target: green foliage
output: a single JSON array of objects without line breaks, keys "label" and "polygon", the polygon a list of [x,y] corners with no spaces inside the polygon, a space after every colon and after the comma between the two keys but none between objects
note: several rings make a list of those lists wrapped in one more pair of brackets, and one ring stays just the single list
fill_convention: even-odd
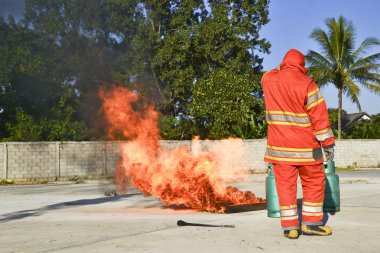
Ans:
[{"label": "green foliage", "polygon": [[60,98],[59,105],[51,109],[51,117],[48,118],[44,117],[38,121],[30,115],[23,111],[17,112],[15,122],[8,122],[6,125],[6,129],[8,133],[8,137],[3,139],[5,141],[41,141],[45,140],[50,141],[80,141],[89,139],[89,132],[84,123],[74,119],[75,109],[67,102],[71,99],[73,99],[69,89],[64,96]]},{"label": "green foliage", "polygon": [[[380,114],[375,115],[371,115],[372,120],[368,121],[361,122],[357,122],[349,129],[342,130],[342,138],[347,139],[380,139]],[[329,118],[332,129],[335,135],[337,135],[338,109],[330,109],[328,110],[329,114]],[[347,113],[345,110],[342,110],[342,113],[343,119]]]},{"label": "green foliage", "polygon": [[10,123],[6,123],[6,128],[9,134],[9,137],[4,139],[4,141],[37,141],[41,140],[41,135],[43,130],[41,126],[37,123],[36,122],[31,115],[29,115],[23,111],[19,111],[16,115],[16,121],[14,124]]},{"label": "green foliage", "polygon": [[176,118],[174,116],[170,115],[160,115],[159,119],[160,135],[163,139],[172,140],[190,140],[197,133],[197,129],[193,121],[188,119],[181,119],[180,117]]},{"label": "green foliage", "polygon": [[5,123],[15,121],[16,117],[18,111],[23,111],[31,115],[39,116],[47,113],[55,98],[55,95],[60,89],[58,82],[51,81],[47,82],[47,75],[54,77],[53,64],[49,61],[55,57],[52,53],[49,57],[44,58],[42,53],[50,54],[50,50],[45,50],[39,45],[40,37],[39,35],[15,23],[11,18],[7,23],[0,18],[0,111],[0,138],[4,137],[5,129]]},{"label": "green foliage", "polygon": [[0,180],[0,185],[13,185],[14,183],[14,181],[9,180],[5,180],[4,179]]},{"label": "green foliage", "polygon": [[89,132],[87,128],[84,123],[76,120],[74,118],[75,109],[70,105],[69,101],[73,99],[69,89],[68,92],[61,98],[57,107],[52,108],[53,119],[45,119],[41,120],[41,125],[44,126],[46,138],[44,139],[52,141],[81,141],[89,139]]},{"label": "green foliage", "polygon": [[[328,111],[330,125],[333,131],[335,137],[336,136],[338,135],[338,109],[333,108],[329,108]],[[342,110],[342,118],[344,118],[347,113],[345,110]],[[346,137],[346,133],[342,130],[341,134],[344,139]]]},{"label": "green foliage", "polygon": [[259,120],[263,121],[264,117],[263,112],[263,104],[261,99],[254,97],[253,92],[258,90],[259,86],[258,82],[248,75],[243,75],[235,74],[230,71],[221,70],[212,72],[208,79],[201,79],[194,85],[193,101],[191,105],[191,113],[200,128],[202,138],[218,139],[233,136],[247,138],[256,138],[265,136],[265,128],[256,122]]},{"label": "green foliage", "polygon": [[[338,90],[338,110],[342,110],[342,93],[350,98],[357,105],[360,112],[361,108],[359,101],[360,89],[359,84],[376,94],[380,94],[380,52],[369,56],[365,56],[367,50],[375,46],[380,45],[380,41],[376,38],[370,37],[365,39],[357,49],[355,49],[355,32],[353,24],[340,15],[339,19],[332,18],[326,19],[327,32],[319,28],[314,29],[310,36],[321,46],[322,53],[320,53],[310,50],[306,57],[309,66],[308,71],[320,86],[323,86],[332,83]],[[340,139],[341,125],[341,114],[338,117],[338,135]]]},{"label": "green foliage", "polygon": [[349,138],[356,139],[380,139],[380,114],[376,114],[378,115],[372,115],[372,120],[370,121],[362,122],[355,124],[349,136]]},{"label": "green foliage", "polygon": [[[212,138],[239,136],[246,138],[262,137],[266,127],[261,122],[260,88],[256,80],[262,68],[262,59],[256,52],[269,53],[270,43],[259,35],[262,26],[268,23],[268,0],[245,1],[241,0],[228,1],[210,0],[163,1],[153,0],[56,0],[52,1],[26,0],[24,17],[18,24],[11,19],[7,21],[0,19],[0,119],[0,137],[9,140],[79,140],[103,138],[105,128],[100,121],[98,91],[101,85],[107,86],[115,82],[120,85],[132,87],[154,104],[160,113],[160,125],[163,138],[172,139],[189,139],[195,134]],[[225,86],[232,91],[218,98],[218,103],[236,112],[243,109],[229,121],[219,113],[215,120],[201,108],[206,106],[193,96],[195,86],[205,84],[218,77],[219,73],[226,73],[229,84]],[[233,84],[246,86],[241,93],[238,88],[231,89]],[[220,92],[227,89],[216,84],[214,90]],[[235,106],[230,102],[234,96],[239,98]],[[210,90],[206,101],[215,98]],[[200,114],[192,115],[191,108],[199,108],[194,111]]]}]

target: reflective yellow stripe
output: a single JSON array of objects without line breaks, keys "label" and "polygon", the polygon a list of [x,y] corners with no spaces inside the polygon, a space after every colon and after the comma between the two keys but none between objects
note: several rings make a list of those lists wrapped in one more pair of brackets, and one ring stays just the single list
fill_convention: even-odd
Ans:
[{"label": "reflective yellow stripe", "polygon": [[323,212],[323,207],[321,206],[307,206],[303,205],[302,210],[302,211],[307,212],[311,212],[316,213]]},{"label": "reflective yellow stripe", "polygon": [[328,138],[333,137],[334,135],[331,129],[329,129],[329,131],[327,133],[321,134],[316,135],[317,140],[319,141],[323,141]]},{"label": "reflective yellow stripe", "polygon": [[307,158],[287,158],[277,157],[266,155],[263,157],[270,159],[280,161],[301,162],[312,162],[316,160],[309,158],[311,159]]},{"label": "reflective yellow stripe", "polygon": [[309,216],[322,216],[323,214],[323,212],[318,213],[314,213],[302,212],[302,215]]},{"label": "reflective yellow stripe", "polygon": [[281,157],[296,158],[314,158],[312,152],[303,152],[285,151],[280,151],[267,148],[266,152],[265,154],[277,157]]},{"label": "reflective yellow stripe", "polygon": [[306,113],[296,113],[284,111],[266,111],[267,114],[273,114],[288,115],[295,116],[304,117],[309,115]]},{"label": "reflective yellow stripe", "polygon": [[322,130],[316,131],[314,132],[316,136],[317,135],[322,134],[327,132],[331,129],[329,128],[327,128]]},{"label": "reflective yellow stripe", "polygon": [[308,93],[307,96],[309,97],[315,94],[320,91],[319,88],[316,89]]},{"label": "reflective yellow stripe", "polygon": [[298,219],[298,215],[294,215],[296,216],[281,217],[281,220],[293,220]]},{"label": "reflective yellow stripe", "polygon": [[280,210],[284,210],[295,209],[297,208],[297,205],[290,205],[288,206],[280,206]]},{"label": "reflective yellow stripe", "polygon": [[266,114],[266,120],[271,121],[276,121],[289,122],[293,122],[303,124],[310,123],[310,121],[309,117],[302,117],[287,115],[282,115]]},{"label": "reflective yellow stripe", "polygon": [[287,210],[281,210],[280,212],[281,216],[292,216],[297,215],[297,209],[289,209]]},{"label": "reflective yellow stripe", "polygon": [[319,104],[324,101],[324,98],[322,97],[320,98],[316,101],[312,103],[308,106],[307,105],[307,110],[308,110]]},{"label": "reflective yellow stripe", "polygon": [[275,146],[267,145],[267,148],[275,150],[286,151],[293,151],[306,152],[310,152],[314,150],[311,148],[295,148],[279,147]]},{"label": "reflective yellow stripe", "polygon": [[267,121],[268,124],[281,125],[289,125],[294,126],[307,127],[311,126],[311,123],[306,123],[304,124],[292,122],[280,121]]},{"label": "reflective yellow stripe", "polygon": [[305,202],[305,201],[301,204],[309,206],[322,206],[323,204],[323,202]]}]

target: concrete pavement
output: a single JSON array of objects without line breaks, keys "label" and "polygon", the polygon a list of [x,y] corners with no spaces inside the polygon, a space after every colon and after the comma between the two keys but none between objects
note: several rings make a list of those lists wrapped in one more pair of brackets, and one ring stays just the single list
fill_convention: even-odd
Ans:
[{"label": "concrete pavement", "polygon": [[[0,187],[0,252],[166,252],[319,252],[380,252],[380,192],[380,170],[340,172],[341,182],[341,211],[333,216],[326,216],[327,222],[333,229],[333,235],[328,237],[315,237],[301,236],[297,241],[283,238],[278,219],[268,218],[265,210],[230,214],[214,214],[186,209],[175,210],[171,208],[163,207],[160,201],[152,197],[145,197],[136,191],[113,197],[105,197],[103,192],[114,189],[114,185],[104,182],[93,182],[82,184],[61,184],[4,186]],[[251,175],[249,182],[238,184],[241,189],[254,191],[258,197],[265,197],[265,190],[263,182],[265,175]],[[190,222],[210,224],[234,224],[236,228],[179,227],[175,223],[180,219]]]}]

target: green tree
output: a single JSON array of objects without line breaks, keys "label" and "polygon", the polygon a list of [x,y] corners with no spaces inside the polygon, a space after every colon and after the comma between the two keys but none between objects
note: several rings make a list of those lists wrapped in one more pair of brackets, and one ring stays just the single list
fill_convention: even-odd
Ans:
[{"label": "green tree", "polygon": [[[93,118],[94,111],[98,111],[100,103],[97,96],[98,88],[105,83],[112,83],[112,72],[122,68],[119,57],[120,48],[117,42],[117,36],[110,31],[109,26],[108,1],[98,0],[85,0],[81,1],[73,0],[56,0],[52,1],[34,0],[27,0],[24,21],[25,25],[38,34],[47,42],[55,48],[55,53],[60,55],[60,59],[56,59],[54,64],[60,67],[59,71],[61,75],[58,79],[59,83],[64,87],[75,87],[77,95],[80,101],[76,110],[80,113],[82,118],[89,124],[96,122]],[[127,17],[130,13],[123,13]]]},{"label": "green tree", "polygon": [[[336,137],[338,134],[338,109],[334,108],[329,108],[328,111],[329,117],[329,121],[334,134]],[[343,109],[341,110],[342,120],[347,114],[347,112]],[[341,135],[343,138],[344,136],[345,138],[346,134],[342,128]]]},{"label": "green tree", "polygon": [[22,111],[36,119],[48,114],[51,108],[62,91],[62,84],[58,81],[61,77],[56,62],[59,62],[59,55],[55,54],[54,47],[48,45],[41,35],[29,29],[21,24],[17,23],[11,18],[7,22],[0,18],[0,118],[0,138],[6,136],[6,123],[15,122],[17,113]]},{"label": "green tree", "polygon": [[[99,86],[115,82],[120,85],[129,86],[153,102],[160,113],[160,126],[164,137],[186,139],[204,129],[197,129],[200,121],[199,115],[191,115],[194,86],[205,85],[221,71],[240,78],[251,78],[251,89],[243,89],[260,99],[260,88],[255,81],[262,68],[262,58],[257,55],[257,51],[268,53],[270,44],[259,35],[260,28],[268,22],[268,0],[243,1],[197,0],[106,0],[54,0],[50,1],[38,0],[26,0],[25,17],[20,23],[0,21],[0,53],[4,56],[0,60],[0,125],[3,138],[8,134],[5,122],[14,125],[21,121],[16,118],[17,112],[22,111],[42,127],[42,138],[52,140],[60,140],[72,138],[83,138],[66,131],[66,128],[77,129],[79,133],[85,128],[81,123],[101,130],[95,136],[101,136],[103,129],[99,122],[97,113],[100,103],[97,94]],[[255,136],[262,131],[253,115],[259,115],[259,107],[253,107],[254,112],[242,117],[246,121],[234,130],[228,124],[224,128],[233,135],[246,136]],[[72,95],[71,99],[64,99],[67,91]],[[236,89],[230,89],[236,92],[236,96],[242,96]],[[232,85],[235,81],[229,76]],[[215,85],[215,91],[221,88]]]},{"label": "green tree", "polygon": [[89,130],[86,126],[83,121],[77,120],[75,106],[78,102],[78,98],[74,94],[72,88],[67,90],[60,98],[58,105],[51,109],[52,115],[48,118],[43,118],[40,122],[40,124],[43,129],[43,139],[50,141],[83,141],[89,139]]},{"label": "green tree", "polygon": [[[268,1],[254,1],[249,3],[245,1],[206,1],[210,8],[206,8],[204,1],[181,1],[175,7],[175,12],[168,25],[168,30],[154,60],[155,65],[159,70],[160,81],[165,88],[165,103],[161,106],[161,110],[166,116],[174,117],[180,121],[187,121],[200,115],[191,115],[190,108],[196,113],[201,112],[194,109],[198,107],[193,89],[208,84],[207,80],[219,75],[217,71],[223,71],[229,75],[235,74],[239,77],[250,75],[253,89],[249,91],[243,88],[246,92],[256,92],[261,88],[256,86],[256,77],[262,68],[262,59],[255,53],[259,51],[268,53],[270,45],[265,39],[260,38],[259,33],[262,26],[268,22]],[[231,126],[225,125],[220,136],[226,136]],[[204,136],[205,126],[197,124],[199,133]],[[241,94],[234,94],[238,89],[232,89],[228,91],[231,96],[240,96]],[[226,103],[230,102],[228,96],[221,96],[220,100],[226,99]],[[228,85],[220,82],[219,86]],[[213,138],[217,137],[216,132]],[[211,97],[206,99],[209,101]]]},{"label": "green tree", "polygon": [[309,66],[308,71],[320,86],[326,85],[332,83],[338,90],[338,139],[341,139],[342,125],[342,98],[343,94],[351,98],[352,102],[356,103],[361,112],[359,100],[360,89],[359,84],[368,89],[376,94],[380,94],[380,77],[379,73],[380,67],[380,52],[369,56],[365,56],[367,50],[374,46],[379,45],[380,41],[376,38],[370,37],[365,39],[357,49],[355,49],[355,32],[353,24],[341,16],[337,20],[333,18],[326,19],[327,32],[318,27],[309,35],[317,42],[321,48],[321,53],[310,50],[306,57]]},{"label": "green tree", "polygon": [[197,81],[194,88],[193,99],[191,107],[191,113],[194,117],[199,127],[202,138],[220,139],[232,136],[246,138],[257,138],[265,136],[265,128],[263,127],[264,116],[263,111],[263,104],[262,99],[254,96],[253,91],[257,90],[260,85],[258,81],[253,81],[254,79],[249,75],[236,74],[230,71],[222,70],[211,72],[209,78]]},{"label": "green tree", "polygon": [[5,141],[40,141],[43,130],[40,124],[34,120],[34,118],[30,115],[21,110],[16,113],[16,118],[15,123],[9,123],[11,122],[6,123],[6,128],[8,132],[8,137],[3,139]]},{"label": "green tree", "polygon": [[348,136],[348,138],[359,139],[380,139],[380,114],[376,114],[378,115],[374,115],[370,116],[372,117],[371,121],[360,122],[355,124],[351,130]]}]

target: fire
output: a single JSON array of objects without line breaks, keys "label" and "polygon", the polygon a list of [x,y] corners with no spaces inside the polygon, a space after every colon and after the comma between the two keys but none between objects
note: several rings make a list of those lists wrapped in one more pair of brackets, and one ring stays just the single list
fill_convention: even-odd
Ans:
[{"label": "fire", "polygon": [[244,152],[242,139],[230,139],[211,144],[208,151],[203,150],[199,138],[194,138],[192,142],[192,148],[186,147],[181,147],[170,150],[161,149],[159,145],[159,133],[157,125],[157,112],[135,93],[125,88],[115,87],[110,91],[100,90],[99,95],[103,102],[102,108],[108,127],[108,136],[112,141],[117,136],[123,136],[130,141],[121,144],[120,151],[120,158],[115,175],[115,180],[120,190],[124,191],[128,184],[141,190],[146,196],[151,195],[157,197],[166,205],[183,205],[196,209],[205,210],[211,212],[224,212],[227,205],[248,204],[263,202],[251,192],[243,192],[234,187],[226,185],[237,179],[241,180],[245,175],[236,164]]}]

